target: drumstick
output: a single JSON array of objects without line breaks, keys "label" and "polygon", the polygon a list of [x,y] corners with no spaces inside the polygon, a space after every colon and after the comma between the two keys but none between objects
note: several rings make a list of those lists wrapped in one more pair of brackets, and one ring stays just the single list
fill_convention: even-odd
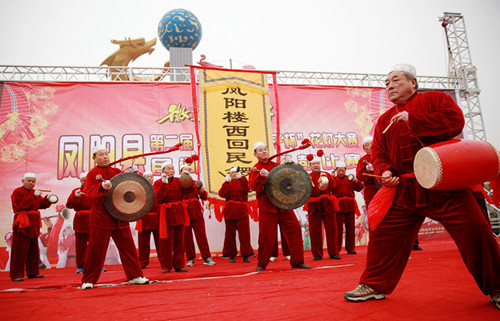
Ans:
[{"label": "drumstick", "polygon": [[391,120],[390,124],[386,127],[382,133],[383,134],[385,134],[387,131],[391,126],[394,122],[395,121]]},{"label": "drumstick", "polygon": [[41,192],[51,192],[51,190],[40,189]]},{"label": "drumstick", "polygon": [[366,173],[363,173],[363,175],[377,178],[382,178],[380,179],[384,178],[383,176],[372,174]]}]

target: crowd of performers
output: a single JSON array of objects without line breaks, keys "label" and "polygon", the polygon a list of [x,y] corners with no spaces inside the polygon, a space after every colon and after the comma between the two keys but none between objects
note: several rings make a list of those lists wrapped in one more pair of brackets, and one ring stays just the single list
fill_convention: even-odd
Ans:
[{"label": "crowd of performers", "polygon": [[[464,115],[457,105],[448,95],[438,92],[418,93],[415,68],[409,65],[397,65],[387,76],[386,86],[388,97],[395,105],[380,117],[374,131],[374,138],[366,137],[362,142],[366,155],[359,160],[355,175],[346,175],[346,164],[337,162],[334,174],[322,171],[320,158],[316,157],[310,160],[312,193],[304,208],[307,214],[313,260],[323,260],[323,234],[326,238],[327,258],[339,261],[344,233],[346,254],[355,254],[355,218],[360,212],[353,193],[362,191],[367,208],[380,188],[392,188],[395,194],[387,213],[376,227],[371,227],[366,266],[356,289],[345,293],[344,299],[358,303],[372,299],[379,300],[394,291],[405,268],[411,250],[415,248],[419,229],[425,218],[429,217],[441,223],[456,243],[467,267],[481,290],[500,310],[500,253],[480,197],[475,197],[471,189],[451,191],[426,190],[416,182],[413,165],[414,156],[421,147],[450,139],[461,133],[464,126]],[[82,289],[92,288],[98,281],[104,266],[109,242],[113,239],[119,253],[126,278],[130,284],[148,284],[142,272],[149,264],[151,233],[155,243],[162,273],[187,272],[187,267],[194,265],[196,256],[193,233],[204,265],[214,265],[207,238],[201,200],[207,200],[207,193],[203,186],[182,187],[173,164],[163,164],[161,178],[153,182],[153,172],[142,173],[154,187],[155,199],[152,211],[137,222],[139,251],[135,246],[129,223],[115,219],[105,208],[103,199],[112,185],[110,180],[121,171],[111,166],[107,150],[103,145],[93,148],[93,156],[96,166],[81,178],[81,186],[73,190],[67,200],[66,207],[76,211],[73,223],[75,251],[67,254],[67,260],[74,260],[78,273],[82,273]],[[236,231],[239,235],[240,253],[244,263],[249,263],[254,254],[250,241],[248,193],[255,190],[259,209],[259,229],[256,271],[264,270],[277,255],[277,238],[279,226],[284,254],[289,259],[291,268],[311,269],[304,261],[304,251],[301,226],[294,211],[274,206],[265,192],[268,175],[278,164],[270,160],[269,149],[263,142],[256,142],[253,147],[257,161],[246,179],[236,167],[231,169],[219,191],[219,196],[226,201],[223,213],[226,228],[223,255],[233,264],[237,255]],[[22,179],[22,186],[15,189],[11,197],[14,214],[10,271],[12,281],[24,281],[25,272],[28,278],[42,278],[39,269],[39,237],[41,225],[40,210],[51,206],[51,200],[39,189],[35,189],[36,175],[27,172]],[[186,164],[179,169],[179,175],[190,172],[191,168]]]}]

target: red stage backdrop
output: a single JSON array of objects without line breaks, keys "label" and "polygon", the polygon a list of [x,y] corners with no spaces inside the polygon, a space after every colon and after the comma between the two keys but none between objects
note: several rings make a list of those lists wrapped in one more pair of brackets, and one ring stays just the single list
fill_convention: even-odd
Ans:
[{"label": "red stage backdrop", "polygon": [[[59,197],[59,204],[64,204],[71,190],[79,185],[78,175],[94,166],[90,151],[96,144],[107,144],[113,160],[137,154],[165,150],[180,142],[185,143],[181,150],[168,154],[150,156],[134,160],[140,171],[150,170],[159,178],[161,163],[168,162],[174,164],[177,170],[186,158],[197,152],[196,137],[190,84],[160,83],[86,83],[6,82],[0,84],[0,175],[2,180],[0,206],[0,232],[2,236],[0,246],[5,246],[4,235],[11,230],[12,214],[10,196],[14,188],[21,186],[21,178],[25,172],[34,172],[37,176],[37,187],[50,190]],[[334,170],[336,161],[344,161],[348,167],[348,172],[354,172],[358,160],[363,154],[361,140],[371,133],[378,116],[393,105],[386,98],[384,88],[369,88],[291,85],[280,85],[278,89],[280,102],[280,123],[281,131],[279,139],[281,150],[297,147],[304,138],[309,138],[313,144],[310,149],[292,153],[294,160],[309,170],[305,156],[322,148],[324,152],[322,167],[327,171]],[[216,251],[222,248],[224,226],[213,217],[213,211],[207,211],[207,231],[211,248]],[[435,238],[443,233],[441,226],[430,223],[423,227],[425,232]],[[275,126],[274,95],[269,95],[272,125]],[[256,223],[252,223],[252,243],[256,244],[258,228]],[[300,208],[296,212],[306,228],[305,213]],[[41,211],[43,216],[55,214],[55,205],[51,209]],[[125,169],[131,165],[131,160],[116,166]],[[358,204],[362,207],[362,197],[358,194]],[[199,171],[199,164],[195,164],[195,170]]]}]

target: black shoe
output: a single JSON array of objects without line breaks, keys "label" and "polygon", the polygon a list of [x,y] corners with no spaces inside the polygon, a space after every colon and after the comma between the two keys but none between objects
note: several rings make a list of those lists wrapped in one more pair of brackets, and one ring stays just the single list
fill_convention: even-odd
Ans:
[{"label": "black shoe", "polygon": [[301,263],[299,264],[293,265],[290,267],[295,268],[310,269],[311,269],[311,266],[307,265],[303,263]]},{"label": "black shoe", "polygon": [[266,269],[266,267],[258,266],[257,265],[256,271],[261,271]]},{"label": "black shoe", "polygon": [[333,255],[332,256],[331,254],[330,259],[332,259],[340,260],[342,258],[337,254]]},{"label": "black shoe", "polygon": [[243,262],[246,263],[251,263],[248,257],[243,257]]},{"label": "black shoe", "polygon": [[316,261],[324,259],[320,256],[316,256],[316,258],[315,256],[313,260]]},{"label": "black shoe", "polygon": [[221,259],[226,259],[230,257],[227,255],[223,255],[222,254]]},{"label": "black shoe", "polygon": [[147,267],[145,266],[141,266],[141,269],[145,269]]},{"label": "black shoe", "polygon": [[253,251],[250,255],[250,257],[255,257],[256,256],[254,252]]},{"label": "black shoe", "polygon": [[413,250],[418,251],[422,251],[423,249],[418,245],[414,245],[413,248]]},{"label": "black shoe", "polygon": [[347,252],[348,254],[352,254],[353,255],[358,253],[354,250],[348,250]]},{"label": "black shoe", "polygon": [[235,257],[231,257],[229,263],[235,263],[236,261]]},{"label": "black shoe", "polygon": [[175,272],[188,272],[188,270],[184,267],[176,269],[175,268]]},{"label": "black shoe", "polygon": [[44,276],[39,274],[38,275],[30,276],[28,276],[29,279],[38,278],[43,278]]}]

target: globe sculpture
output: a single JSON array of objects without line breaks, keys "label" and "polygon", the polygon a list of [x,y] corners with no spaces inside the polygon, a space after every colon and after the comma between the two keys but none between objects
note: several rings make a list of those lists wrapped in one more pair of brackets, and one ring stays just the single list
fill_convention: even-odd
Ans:
[{"label": "globe sculpture", "polygon": [[198,45],[202,36],[202,30],[200,22],[192,12],[184,9],[175,9],[166,13],[161,19],[158,26],[158,37],[165,48],[168,50],[172,47],[190,48],[195,49]]}]

